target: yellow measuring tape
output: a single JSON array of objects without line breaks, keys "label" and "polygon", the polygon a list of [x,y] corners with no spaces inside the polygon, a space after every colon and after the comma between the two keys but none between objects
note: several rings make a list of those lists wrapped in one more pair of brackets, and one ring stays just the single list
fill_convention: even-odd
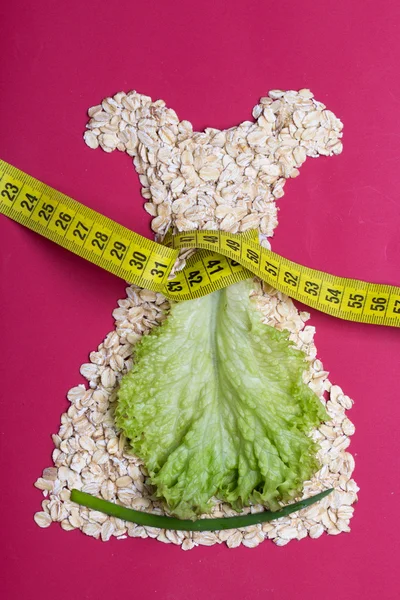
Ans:
[{"label": "yellow measuring tape", "polygon": [[[162,245],[148,240],[0,160],[0,212],[17,222],[120,277],[143,288],[163,292],[168,298],[178,301],[196,298],[255,275],[282,292],[318,310],[346,320],[400,327],[400,287],[369,283],[357,280],[341,278],[294,263],[260,246],[253,234],[233,234],[221,231],[189,231],[172,236]],[[186,266],[172,280],[168,277],[181,248],[194,248],[199,250],[188,259]]]}]

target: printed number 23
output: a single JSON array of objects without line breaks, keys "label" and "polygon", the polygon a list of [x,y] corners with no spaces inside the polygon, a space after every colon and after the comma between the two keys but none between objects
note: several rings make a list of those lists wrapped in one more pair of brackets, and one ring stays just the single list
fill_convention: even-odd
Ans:
[{"label": "printed number 23", "polygon": [[5,189],[2,190],[1,195],[2,196],[7,198],[12,201],[14,201],[19,191],[19,187],[15,186],[8,182],[8,183],[5,184]]}]

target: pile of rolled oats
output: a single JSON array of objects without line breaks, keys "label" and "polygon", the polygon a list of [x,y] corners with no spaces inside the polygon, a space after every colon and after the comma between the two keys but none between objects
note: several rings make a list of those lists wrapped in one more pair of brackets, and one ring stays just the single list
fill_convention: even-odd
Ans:
[{"label": "pile of rolled oats", "polygon": [[[182,532],[137,526],[69,502],[73,487],[135,509],[165,515],[164,506],[155,499],[143,462],[127,450],[124,438],[114,426],[114,413],[119,380],[132,366],[134,347],[141,337],[164,320],[170,304],[162,295],[131,285],[113,313],[116,327],[90,356],[90,362],[81,366],[81,374],[89,381],[88,386],[79,385],[68,391],[69,409],[62,415],[60,431],[54,436],[53,467],[46,468],[35,484],[43,493],[42,510],[35,515],[36,523],[43,528],[57,520],[65,530],[78,529],[95,538],[151,537],[163,542],[178,544],[184,549],[224,542],[231,548],[240,546],[254,547],[267,538],[282,546],[292,539],[317,538],[325,531],[333,535],[348,530],[358,489],[352,477],[354,458],[347,451],[354,428],[346,413],[353,403],[339,387],[330,383],[313,344],[314,327],[304,325],[310,314],[297,310],[290,298],[255,279],[254,294],[265,323],[290,332],[290,339],[305,352],[309,365],[304,379],[325,404],[331,419],[311,435],[320,445],[320,471],[304,485],[303,498],[333,486],[336,490],[318,503],[282,519],[245,528],[215,532]],[[152,228],[161,237],[171,224],[179,230],[198,228],[240,232],[257,227],[264,238],[271,235],[277,223],[274,199],[282,196],[286,178],[298,176],[298,168],[307,157],[341,153],[341,122],[306,90],[285,92],[274,90],[252,110],[256,122],[247,122],[226,131],[208,129],[203,133],[195,133],[187,121],[179,121],[174,111],[166,108],[163,101],[152,102],[150,98],[136,93],[120,93],[89,110],[90,121],[84,137],[88,145],[110,151],[116,148],[133,156],[147,202],[144,207],[153,217]],[[236,515],[229,506],[214,500],[213,517]],[[243,512],[263,510],[261,506],[253,506]]]},{"label": "pile of rolled oats", "polygon": [[277,210],[274,200],[283,196],[283,188],[287,178],[298,177],[299,169],[308,156],[339,154],[342,150],[342,122],[323,104],[315,100],[309,90],[303,89],[298,92],[274,90],[260,100],[253,110],[254,121],[248,121],[227,130],[208,128],[203,132],[195,132],[188,121],[180,121],[174,110],[166,107],[163,100],[152,102],[151,98],[134,92],[118,94],[89,109],[90,120],[84,137],[87,144],[92,148],[100,147],[107,152],[117,149],[131,155],[142,186],[142,195],[147,201],[144,206],[152,218],[152,230],[162,236],[172,224],[180,231],[195,229],[219,229],[235,233],[257,228],[263,236],[271,236],[277,224]]}]

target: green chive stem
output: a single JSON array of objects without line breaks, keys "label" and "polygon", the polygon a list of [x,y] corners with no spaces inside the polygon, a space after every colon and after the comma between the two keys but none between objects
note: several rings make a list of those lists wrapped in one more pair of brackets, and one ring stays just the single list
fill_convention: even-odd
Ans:
[{"label": "green chive stem", "polygon": [[84,492],[74,489],[71,493],[71,501],[81,505],[117,518],[144,526],[166,529],[190,531],[211,531],[246,527],[252,525],[278,519],[316,503],[333,491],[331,488],[313,496],[295,503],[288,505],[277,511],[266,511],[230,517],[214,518],[204,518],[196,520],[183,520],[173,517],[158,515],[135,510],[103,500]]}]

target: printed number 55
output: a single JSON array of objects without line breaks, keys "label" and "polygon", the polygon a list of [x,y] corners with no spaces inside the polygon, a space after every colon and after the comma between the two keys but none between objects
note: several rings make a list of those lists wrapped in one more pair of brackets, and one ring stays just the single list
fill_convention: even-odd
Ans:
[{"label": "printed number 55", "polygon": [[362,308],[364,299],[364,296],[360,294],[350,294],[349,297],[348,306],[352,308],[358,308],[358,309]]}]

